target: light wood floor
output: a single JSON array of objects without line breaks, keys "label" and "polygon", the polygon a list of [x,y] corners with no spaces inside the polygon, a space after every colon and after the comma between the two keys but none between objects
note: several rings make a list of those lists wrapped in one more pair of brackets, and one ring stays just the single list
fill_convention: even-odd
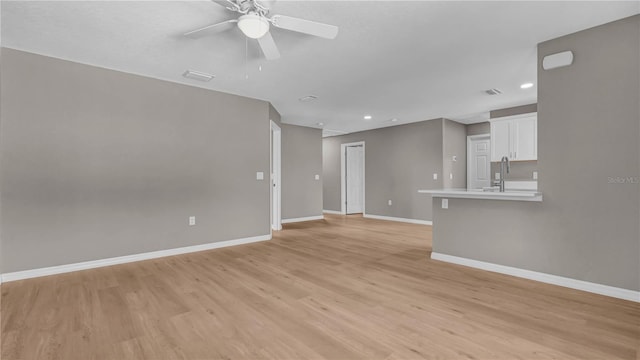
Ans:
[{"label": "light wood floor", "polygon": [[640,342],[640,304],[620,300],[430,260],[431,232],[428,226],[328,215],[326,220],[287,225],[272,241],[3,284],[2,289],[2,359],[81,359],[423,359],[637,359]]}]

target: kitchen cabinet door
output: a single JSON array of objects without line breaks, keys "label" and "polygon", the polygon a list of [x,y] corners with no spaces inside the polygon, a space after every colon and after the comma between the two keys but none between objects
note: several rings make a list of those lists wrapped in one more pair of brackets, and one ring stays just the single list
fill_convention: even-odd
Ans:
[{"label": "kitchen cabinet door", "polygon": [[491,161],[495,162],[501,160],[504,155],[511,158],[511,154],[510,147],[511,147],[510,122],[508,121],[495,121],[491,123]]},{"label": "kitchen cabinet door", "polygon": [[513,153],[512,155],[514,160],[522,161],[533,160],[537,160],[537,117],[531,117],[523,118],[514,120],[512,127],[514,140],[512,149]]}]

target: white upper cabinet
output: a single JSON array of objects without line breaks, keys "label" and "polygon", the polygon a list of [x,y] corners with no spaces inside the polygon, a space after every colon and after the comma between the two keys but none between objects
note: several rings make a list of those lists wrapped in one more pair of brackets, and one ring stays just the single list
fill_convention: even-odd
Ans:
[{"label": "white upper cabinet", "polygon": [[537,160],[537,116],[528,117],[514,120],[515,128],[513,152],[513,159],[522,161],[531,160]]},{"label": "white upper cabinet", "polygon": [[491,120],[491,161],[500,161],[504,155],[513,161],[518,161],[537,160],[537,113],[532,113],[509,117],[499,118]]},{"label": "white upper cabinet", "polygon": [[504,155],[511,158],[511,147],[510,124],[508,121],[496,121],[491,123],[491,161],[500,161]]}]

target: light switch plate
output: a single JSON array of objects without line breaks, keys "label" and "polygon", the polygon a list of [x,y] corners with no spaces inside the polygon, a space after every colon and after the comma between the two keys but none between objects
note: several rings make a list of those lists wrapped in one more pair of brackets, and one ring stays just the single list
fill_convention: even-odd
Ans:
[{"label": "light switch plate", "polygon": [[455,155],[452,156],[452,161],[455,162],[457,162],[457,156]]},{"label": "light switch plate", "polygon": [[194,216],[190,216],[188,220],[189,220],[189,226],[194,226],[196,223],[196,217]]},{"label": "light switch plate", "polygon": [[533,171],[533,176],[532,176],[534,180],[537,180],[538,178],[538,173],[537,171]]},{"label": "light switch plate", "polygon": [[448,209],[448,199],[444,198],[441,201],[441,208],[444,209]]},{"label": "light switch plate", "polygon": [[453,174],[451,173],[450,172],[449,177],[452,181],[453,179]]},{"label": "light switch plate", "polygon": [[438,175],[439,174],[435,173],[433,175],[433,180],[437,180],[438,179]]},{"label": "light switch plate", "polygon": [[315,180],[319,180],[320,178],[320,177],[317,173],[315,176]]},{"label": "light switch plate", "polygon": [[388,205],[391,206],[392,206],[392,200],[388,200]]},{"label": "light switch plate", "polygon": [[263,180],[264,178],[264,173],[262,172],[257,172],[256,175],[256,180]]}]

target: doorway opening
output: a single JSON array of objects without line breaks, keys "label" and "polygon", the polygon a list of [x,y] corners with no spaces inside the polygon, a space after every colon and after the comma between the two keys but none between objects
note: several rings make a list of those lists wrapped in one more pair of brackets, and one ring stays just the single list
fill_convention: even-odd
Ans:
[{"label": "doorway opening", "polygon": [[482,134],[480,135],[467,136],[467,188],[472,189],[480,189],[491,186],[491,165],[490,161],[491,157],[490,140],[490,134]]},{"label": "doorway opening", "polygon": [[271,155],[270,164],[270,180],[271,220],[271,230],[278,231],[282,229],[281,220],[281,128],[274,122],[270,120],[270,151]]},{"label": "doorway opening", "polygon": [[344,214],[365,214],[365,142],[355,142],[353,143],[341,144],[341,212]]}]

